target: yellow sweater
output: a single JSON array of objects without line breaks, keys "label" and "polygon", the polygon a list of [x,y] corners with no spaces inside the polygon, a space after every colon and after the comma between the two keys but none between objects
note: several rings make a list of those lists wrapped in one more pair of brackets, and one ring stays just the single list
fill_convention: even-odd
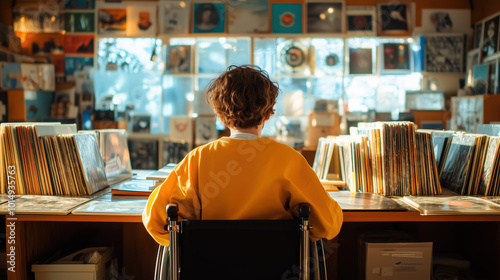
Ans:
[{"label": "yellow sweater", "polygon": [[265,137],[250,140],[224,137],[216,141],[192,150],[174,169],[162,185],[155,189],[150,196],[142,217],[146,229],[157,242],[163,245],[169,245],[169,235],[164,229],[167,218],[165,207],[169,202],[178,204],[180,217],[189,219],[220,220],[265,219],[293,219],[293,216],[298,216],[298,203],[309,203],[312,209],[310,221],[313,226],[311,234],[314,238],[332,239],[339,233],[343,219],[341,208],[337,204],[324,189],[317,176],[302,155],[291,148]]}]

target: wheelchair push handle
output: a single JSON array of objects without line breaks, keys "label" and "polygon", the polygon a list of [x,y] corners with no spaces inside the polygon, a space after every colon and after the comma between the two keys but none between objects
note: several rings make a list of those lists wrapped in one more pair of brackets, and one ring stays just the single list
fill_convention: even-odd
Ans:
[{"label": "wheelchair push handle", "polygon": [[166,210],[169,222],[170,221],[177,221],[178,217],[178,209],[176,204],[171,203],[166,206]]},{"label": "wheelchair push handle", "polygon": [[300,203],[298,213],[299,211],[299,217],[302,219],[309,219],[310,213],[311,213],[311,209],[309,204],[301,204]]}]

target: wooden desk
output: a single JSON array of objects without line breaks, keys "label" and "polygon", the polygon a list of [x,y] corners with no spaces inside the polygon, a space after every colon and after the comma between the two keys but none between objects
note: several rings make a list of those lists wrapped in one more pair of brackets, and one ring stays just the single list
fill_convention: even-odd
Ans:
[{"label": "wooden desk", "polygon": [[[500,270],[495,263],[499,263],[500,257],[500,215],[448,216],[421,216],[417,211],[344,211],[344,224],[341,232],[337,238],[326,242],[325,247],[335,249],[328,254],[327,263],[329,279],[355,279],[358,261],[357,250],[357,238],[361,232],[377,229],[403,230],[416,234],[421,241],[432,241],[436,252],[444,252],[455,249],[469,257],[475,269],[483,271],[488,279],[500,279]],[[8,279],[35,279],[30,267],[34,262],[46,259],[59,248],[70,246],[80,247],[93,246],[113,246],[115,250],[114,254],[118,258],[120,272],[138,279],[152,279],[158,245],[144,229],[140,215],[70,215],[16,215],[16,273],[8,273]]]}]

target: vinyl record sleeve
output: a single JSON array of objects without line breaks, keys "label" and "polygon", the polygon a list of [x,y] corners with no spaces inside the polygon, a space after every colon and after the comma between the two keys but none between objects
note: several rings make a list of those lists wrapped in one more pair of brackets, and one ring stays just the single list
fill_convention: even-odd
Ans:
[{"label": "vinyl record sleeve", "polygon": [[408,203],[420,211],[422,215],[498,215],[500,212],[500,205],[494,203],[477,197],[465,196],[438,196],[434,197],[422,196],[419,197],[415,196],[404,196],[404,201]]},{"label": "vinyl record sleeve", "polygon": [[[62,215],[66,215],[71,212],[71,210],[88,201],[92,199],[88,197],[74,197],[46,195],[23,195],[15,200],[15,214],[39,214]],[[5,214],[9,213],[8,206],[7,202],[0,205],[0,213]]]},{"label": "vinyl record sleeve", "polygon": [[72,214],[77,215],[99,215],[134,216],[141,216],[144,209],[147,203],[147,197],[143,196],[114,196],[110,194],[105,194],[100,197],[82,205],[72,211]]},{"label": "vinyl record sleeve", "polygon": [[475,137],[470,135],[453,135],[446,159],[445,160],[441,171],[439,177],[442,187],[446,188],[452,191],[460,194],[465,186],[466,186],[470,171],[470,167],[472,159]]},{"label": "vinyl record sleeve", "polygon": [[343,210],[364,210],[397,211],[406,211],[407,209],[403,207],[399,204],[390,198],[385,197],[381,195],[372,193],[353,193],[349,191],[339,191],[337,192],[328,192],[332,198],[336,201]]}]

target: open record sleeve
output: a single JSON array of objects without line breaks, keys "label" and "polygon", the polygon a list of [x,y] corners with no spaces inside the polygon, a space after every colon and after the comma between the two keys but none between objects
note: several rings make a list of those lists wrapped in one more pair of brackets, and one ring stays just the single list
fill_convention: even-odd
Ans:
[{"label": "open record sleeve", "polygon": [[379,194],[369,193],[355,193],[347,191],[336,191],[334,192],[328,192],[332,198],[336,201],[343,210],[362,210],[397,211],[403,211],[408,210],[392,199]]},{"label": "open record sleeve", "polygon": [[500,205],[494,203],[477,197],[465,196],[436,196],[432,197],[428,196],[405,196],[403,199],[408,203],[420,211],[422,215],[496,215],[500,214]]}]

